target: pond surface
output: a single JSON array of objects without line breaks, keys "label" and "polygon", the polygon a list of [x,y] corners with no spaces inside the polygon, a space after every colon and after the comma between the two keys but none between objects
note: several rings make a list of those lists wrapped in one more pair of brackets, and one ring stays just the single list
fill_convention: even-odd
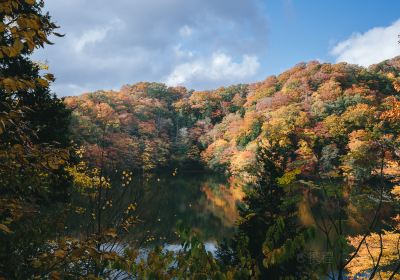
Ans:
[{"label": "pond surface", "polygon": [[[238,217],[237,206],[244,194],[240,188],[231,186],[225,178],[216,175],[203,172],[189,172],[178,174],[171,174],[155,175],[146,179],[133,173],[132,180],[129,184],[124,184],[123,179],[119,177],[112,179],[112,187],[106,195],[108,200],[112,201],[112,206],[105,211],[102,218],[104,227],[107,223],[108,215],[115,215],[115,213],[124,213],[130,204],[135,204],[132,214],[136,221],[134,226],[129,230],[128,241],[137,248],[146,248],[154,245],[175,246],[181,242],[178,230],[178,226],[193,230],[201,240],[210,246],[226,238],[230,238],[234,232],[235,222]],[[77,202],[88,210],[83,216],[75,213],[70,218],[69,228],[78,234],[84,232],[90,218],[90,205],[88,205],[89,197],[77,197]]]},{"label": "pond surface", "polygon": [[[244,195],[243,190],[224,177],[204,172],[179,173],[174,172],[170,174],[155,175],[146,179],[141,176],[128,175],[134,179],[126,185],[123,179],[117,176],[112,181],[112,187],[107,195],[113,204],[103,215],[125,212],[129,205],[134,204],[135,208],[132,214],[135,218],[135,225],[131,228],[127,237],[127,241],[136,248],[147,248],[157,245],[172,246],[171,248],[181,243],[178,227],[180,225],[195,232],[203,242],[210,246],[233,236],[238,215],[237,207]],[[375,207],[371,206],[371,202],[375,200],[373,196],[376,192],[370,192],[370,187],[366,190],[359,190],[360,194],[356,195],[347,208],[348,217],[344,224],[344,235],[362,232],[362,224],[368,224],[368,220],[373,217]],[[299,204],[299,216],[301,223],[308,227],[316,224],[316,219],[321,224],[328,215],[335,215],[335,207],[326,206],[316,207],[317,212],[312,213],[308,200],[305,195]],[[75,215],[70,219],[70,228],[78,234],[84,232],[87,221],[83,216]],[[309,246],[312,251],[325,251],[325,237],[318,229],[314,240]],[[384,204],[382,208],[388,218],[392,217],[390,206]],[[336,190],[340,184],[333,183],[325,188]],[[103,217],[104,227],[115,227],[112,223],[104,222],[108,217]],[[87,205],[88,198],[84,196],[80,204]],[[312,200],[318,201],[319,197],[315,196]],[[323,213],[327,211],[332,213]]]},{"label": "pond surface", "polygon": [[[127,185],[122,178],[113,178],[112,187],[106,195],[113,201],[112,206],[103,213],[124,213],[129,205],[135,204],[133,212],[136,222],[127,237],[128,245],[142,250],[142,256],[146,256],[146,251],[156,245],[163,245],[165,250],[176,251],[181,249],[180,245],[182,240],[179,235],[178,224],[195,232],[204,243],[208,251],[215,252],[217,243],[233,236],[235,229],[235,223],[239,217],[237,207],[244,195],[242,189],[226,178],[217,175],[204,172],[180,173],[172,172],[172,174],[154,175],[148,179],[129,173],[128,177],[134,178]],[[302,193],[298,205],[299,221],[306,226],[311,226],[328,224],[330,228],[334,227],[327,218],[336,215],[338,211],[345,211],[348,215],[343,222],[343,236],[352,235],[362,233],[373,217],[375,212],[379,190],[376,186],[357,186],[349,189],[339,182],[331,182],[327,183],[319,182],[319,186],[324,186],[324,194],[330,197],[334,197],[337,190],[351,194],[352,198],[347,206],[342,209],[335,204],[330,203],[322,204],[322,196],[319,196],[320,190],[312,196],[307,192]],[[308,243],[304,256],[304,261],[315,262],[330,265],[333,257],[333,251],[327,248],[327,241],[325,236],[317,226],[315,237]],[[71,229],[79,234],[84,232],[87,222],[83,215],[74,215],[70,220]],[[382,205],[382,215],[388,218],[393,217],[393,210],[390,203],[386,199]],[[337,236],[332,229],[329,235],[333,241]],[[88,198],[86,197],[80,201],[82,205],[87,204]],[[314,212],[310,204],[314,204]],[[103,221],[108,218],[104,216]]]},{"label": "pond surface", "polygon": [[172,244],[179,241],[179,237],[177,231],[177,224],[179,223],[197,233],[204,242],[216,242],[232,236],[235,222],[238,217],[237,204],[243,196],[242,191],[238,188],[231,186],[224,179],[214,175],[197,173],[187,173],[175,176],[164,175],[159,177],[155,177],[142,184],[140,189],[136,191],[134,200],[137,201],[137,214],[139,221],[132,231],[131,236],[132,240],[141,244],[151,243],[152,244]]}]

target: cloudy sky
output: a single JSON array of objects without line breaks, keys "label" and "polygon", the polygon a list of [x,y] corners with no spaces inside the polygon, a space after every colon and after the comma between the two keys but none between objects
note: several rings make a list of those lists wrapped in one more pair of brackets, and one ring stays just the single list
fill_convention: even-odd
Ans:
[{"label": "cloudy sky", "polygon": [[394,0],[381,1],[369,0],[325,0],[183,0],[46,0],[46,8],[61,27],[59,32],[67,35],[63,38],[53,38],[55,44],[35,53],[35,60],[47,61],[57,78],[53,88],[59,96],[74,95],[100,89],[118,89],[123,85],[143,81],[163,82],[169,85],[182,85],[195,89],[209,89],[231,84],[262,80],[269,75],[279,73],[302,61],[317,60],[328,62],[344,61],[366,66],[400,54],[400,46],[397,42],[400,31],[400,1]]}]

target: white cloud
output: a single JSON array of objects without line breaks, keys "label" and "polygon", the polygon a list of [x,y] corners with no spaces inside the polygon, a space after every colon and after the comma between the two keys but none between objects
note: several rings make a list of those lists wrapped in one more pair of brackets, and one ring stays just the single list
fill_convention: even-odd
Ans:
[{"label": "white cloud", "polygon": [[[259,8],[260,0],[195,0],[191,1],[183,0],[128,0],[118,1],[96,0],[96,9],[93,9],[93,1],[71,0],[52,0],[45,3],[52,17],[61,28],[57,31],[67,35],[63,38],[52,38],[55,44],[39,50],[34,54],[34,60],[47,61],[56,78],[53,88],[59,96],[76,94],[81,90],[116,89],[125,84],[131,84],[141,81],[162,81],[182,65],[192,62],[203,61],[207,65],[216,50],[221,50],[230,56],[231,62],[226,65],[241,65],[245,62],[233,63],[232,61],[240,61],[245,53],[249,53],[261,58],[265,52],[267,28],[267,18]],[[212,80],[203,78],[210,76],[204,75],[201,83],[194,77],[184,78],[197,83],[185,83],[189,88],[206,89],[222,85]],[[233,77],[221,71],[223,77]],[[236,70],[244,71],[242,67],[236,66]]]},{"label": "white cloud", "polygon": [[121,20],[117,19],[116,19],[112,21],[107,25],[103,27],[100,27],[88,30],[78,37],[72,40],[74,50],[77,52],[82,52],[85,48],[87,45],[97,43],[103,41],[106,37],[108,33],[114,29],[118,28],[118,25],[121,24]]},{"label": "white cloud", "polygon": [[179,44],[173,47],[174,51],[176,57],[179,58],[190,58],[194,56],[193,52],[191,51],[183,50],[181,44]]},{"label": "white cloud", "polygon": [[87,45],[91,43],[94,43],[102,41],[106,36],[108,31],[111,29],[109,28],[102,28],[104,29],[90,30],[84,33],[78,38],[75,40],[74,44],[74,48],[76,52],[81,52],[85,47]]},{"label": "white cloud", "polygon": [[179,34],[183,37],[188,37],[192,35],[193,31],[194,30],[187,25],[185,25],[179,30]]},{"label": "white cloud", "polygon": [[251,55],[243,55],[242,61],[238,63],[233,61],[231,57],[222,52],[215,52],[211,57],[198,59],[178,65],[166,79],[166,83],[171,86],[191,84],[205,81],[224,84],[225,83],[231,83],[244,82],[244,79],[252,78],[257,72],[260,66],[257,56]]},{"label": "white cloud", "polygon": [[331,54],[337,57],[336,62],[345,62],[357,64],[364,66],[368,66],[372,64],[377,63],[395,56],[400,55],[400,46],[397,41],[400,30],[400,20],[398,20],[386,27],[379,27],[373,28],[362,34],[358,33],[354,34],[349,38],[339,43],[331,50]]}]

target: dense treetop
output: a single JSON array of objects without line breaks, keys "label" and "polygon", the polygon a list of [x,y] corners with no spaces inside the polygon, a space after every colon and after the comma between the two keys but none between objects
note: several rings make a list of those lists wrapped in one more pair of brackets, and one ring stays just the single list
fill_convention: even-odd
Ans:
[{"label": "dense treetop", "polygon": [[287,171],[312,175],[317,170],[326,176],[334,177],[342,174],[349,178],[366,180],[372,176],[377,166],[376,151],[384,134],[387,141],[398,141],[396,121],[399,117],[400,61],[398,57],[367,68],[344,63],[332,64],[315,62],[301,63],[277,76],[271,76],[259,83],[232,86],[211,91],[192,91],[182,87],[170,87],[157,83],[141,83],[123,86],[120,91],[99,91],[65,99],[67,104],[73,111],[73,128],[77,141],[85,144],[94,161],[97,152],[99,135],[106,126],[105,142],[108,149],[106,155],[115,166],[123,165],[146,170],[175,165],[184,165],[191,161],[200,162],[212,169],[224,171],[232,175],[237,174],[249,181],[254,180],[248,172],[255,164],[255,152],[260,142],[279,147],[282,153],[289,154],[283,167]]}]

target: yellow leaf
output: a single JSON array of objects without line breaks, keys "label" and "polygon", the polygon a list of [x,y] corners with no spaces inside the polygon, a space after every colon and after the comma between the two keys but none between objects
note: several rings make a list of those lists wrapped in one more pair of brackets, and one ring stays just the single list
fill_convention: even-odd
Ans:
[{"label": "yellow leaf", "polygon": [[117,236],[116,230],[114,229],[108,229],[105,234],[105,235],[110,237],[112,238],[116,238]]},{"label": "yellow leaf", "polygon": [[34,5],[35,4],[35,0],[25,0],[26,3],[30,5]]},{"label": "yellow leaf", "polygon": [[12,232],[9,228],[9,227],[3,224],[0,224],[0,231],[2,231],[8,234],[11,234]]},{"label": "yellow leaf", "polygon": [[22,42],[20,40],[16,40],[13,45],[13,47],[18,54],[21,52],[24,46]]},{"label": "yellow leaf", "polygon": [[57,170],[59,167],[59,163],[51,159],[51,160],[48,161],[48,167],[53,170]]},{"label": "yellow leaf", "polygon": [[16,84],[14,80],[10,78],[5,78],[5,80],[4,78],[2,82],[3,84],[5,89],[9,91],[13,91],[17,90]]},{"label": "yellow leaf", "polygon": [[38,268],[43,264],[39,261],[41,260],[35,259],[32,261],[32,265],[34,268]]},{"label": "yellow leaf", "polygon": [[49,73],[48,73],[44,75],[44,78],[49,81],[54,81],[55,79],[54,80],[54,75],[53,75]]},{"label": "yellow leaf", "polygon": [[40,85],[40,86],[44,87],[48,87],[49,85],[48,81],[44,79],[40,78],[38,78],[37,81]]},{"label": "yellow leaf", "polygon": [[60,280],[61,278],[61,276],[59,272],[55,271],[50,274],[50,279],[53,280]]},{"label": "yellow leaf", "polygon": [[56,250],[54,253],[54,256],[60,258],[64,258],[66,256],[66,252],[64,250],[58,249],[60,250]]}]

